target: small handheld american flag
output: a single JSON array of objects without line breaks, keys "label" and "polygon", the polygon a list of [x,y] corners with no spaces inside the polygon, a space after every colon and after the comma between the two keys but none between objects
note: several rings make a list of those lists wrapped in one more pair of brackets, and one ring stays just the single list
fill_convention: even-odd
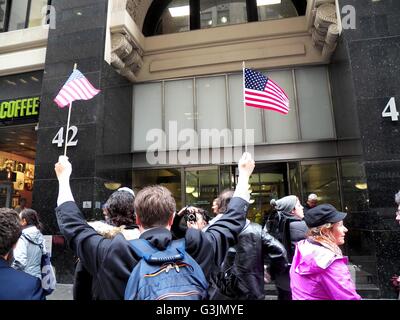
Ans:
[{"label": "small handheld american flag", "polygon": [[87,100],[91,99],[101,91],[94,88],[88,80],[79,70],[75,69],[61,89],[53,101],[61,108],[71,104],[74,100]]},{"label": "small handheld american flag", "polygon": [[273,81],[259,72],[246,68],[245,67],[244,74],[244,87],[244,95],[245,105],[247,106],[273,110],[286,115],[289,111],[289,100],[287,96],[281,87],[280,87]]}]

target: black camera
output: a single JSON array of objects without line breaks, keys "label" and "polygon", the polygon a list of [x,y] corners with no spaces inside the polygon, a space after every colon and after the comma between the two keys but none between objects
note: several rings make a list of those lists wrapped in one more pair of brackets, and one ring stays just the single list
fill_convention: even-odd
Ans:
[{"label": "black camera", "polygon": [[193,206],[186,206],[184,213],[184,218],[186,222],[195,222],[197,221],[197,217],[195,212],[192,212],[188,210],[188,209]]}]

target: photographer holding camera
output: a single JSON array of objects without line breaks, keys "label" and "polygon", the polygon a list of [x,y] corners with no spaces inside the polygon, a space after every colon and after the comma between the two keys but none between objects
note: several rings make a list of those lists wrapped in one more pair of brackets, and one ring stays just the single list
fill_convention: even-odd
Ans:
[{"label": "photographer holding camera", "polygon": [[[196,207],[189,205],[184,207],[175,215],[171,229],[172,232],[176,238],[181,238],[185,235],[187,228],[192,228],[200,230],[207,226],[210,219],[210,217],[207,211],[201,208]],[[182,224],[182,219],[186,221],[185,228]]]}]

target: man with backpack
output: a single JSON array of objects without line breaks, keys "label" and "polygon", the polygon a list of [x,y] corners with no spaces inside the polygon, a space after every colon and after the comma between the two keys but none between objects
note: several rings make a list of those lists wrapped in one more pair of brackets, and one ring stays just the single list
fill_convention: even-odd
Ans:
[{"label": "man with backpack", "polygon": [[[254,162],[249,153],[244,153],[239,162],[239,178],[235,193],[224,216],[205,232],[195,229],[189,229],[183,240],[173,243],[170,229],[176,208],[174,199],[169,191],[161,186],[146,187],[136,195],[135,203],[136,221],[141,233],[140,240],[133,243],[126,240],[121,234],[111,239],[104,238],[88,225],[74,201],[69,182],[72,167],[67,157],[61,155],[55,169],[59,183],[58,206],[56,210],[58,224],[69,245],[94,278],[98,279],[99,286],[93,294],[95,299],[167,299],[206,298],[206,283],[216,266],[221,264],[229,247],[236,243],[238,233],[243,229],[249,204],[248,180],[254,168]],[[171,292],[172,288],[167,288],[166,275],[171,275],[180,292]],[[163,275],[162,281],[152,281],[159,275]],[[160,296],[154,296],[160,283]],[[194,290],[197,284],[198,294]],[[149,272],[155,267],[156,272]],[[144,270],[138,270],[137,265]],[[151,292],[146,291],[151,286]]]}]

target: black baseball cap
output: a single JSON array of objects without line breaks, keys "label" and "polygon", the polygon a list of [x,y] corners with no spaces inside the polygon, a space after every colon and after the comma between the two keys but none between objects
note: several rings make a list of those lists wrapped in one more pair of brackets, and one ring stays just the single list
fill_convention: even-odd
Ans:
[{"label": "black baseball cap", "polygon": [[342,212],[338,211],[335,207],[330,204],[322,204],[317,206],[306,211],[305,216],[304,214],[304,219],[306,223],[309,228],[317,227],[323,225],[327,223],[335,223],[341,221],[346,217],[347,213]]}]

